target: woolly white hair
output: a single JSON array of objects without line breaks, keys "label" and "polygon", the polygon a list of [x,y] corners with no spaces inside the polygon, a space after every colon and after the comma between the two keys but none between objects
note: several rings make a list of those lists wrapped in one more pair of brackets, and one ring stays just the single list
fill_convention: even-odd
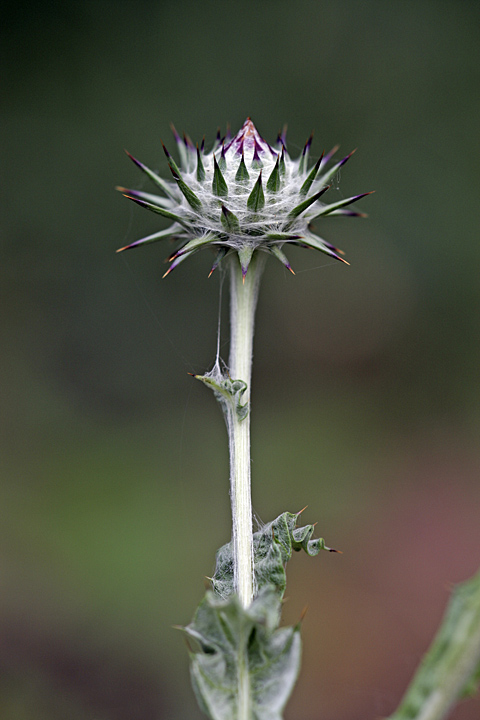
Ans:
[{"label": "woolly white hair", "polygon": [[169,258],[171,265],[166,275],[188,257],[203,248],[212,247],[218,252],[211,271],[215,270],[225,255],[232,252],[238,253],[244,278],[254,252],[258,250],[272,254],[291,270],[289,262],[282,250],[283,245],[291,243],[319,250],[343,262],[342,252],[313,233],[310,223],[316,218],[328,215],[363,215],[344,208],[370,193],[364,193],[327,204],[320,200],[330,187],[328,183],[353,154],[349,154],[327,169],[327,165],[338,148],[320,157],[311,169],[308,164],[312,135],[297,159],[291,159],[287,151],[285,133],[279,134],[275,149],[261,137],[249,117],[239,132],[232,138],[218,136],[212,150],[206,154],[203,144],[196,147],[186,135],[182,140],[173,127],[180,158],[180,168],[164,146],[174,182],[167,182],[139,161],[130,156],[162,192],[163,196],[119,188],[129,199],[173,221],[171,226],[119,249],[125,250],[170,236],[179,241],[179,245]]}]

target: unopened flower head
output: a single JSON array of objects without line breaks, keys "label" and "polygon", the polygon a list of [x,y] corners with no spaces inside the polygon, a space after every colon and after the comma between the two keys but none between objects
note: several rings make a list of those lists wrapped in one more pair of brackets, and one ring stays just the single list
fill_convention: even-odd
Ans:
[{"label": "unopened flower head", "polygon": [[287,152],[285,132],[280,133],[273,147],[260,136],[249,117],[235,136],[221,138],[219,132],[212,151],[205,153],[204,143],[196,147],[186,135],[182,139],[173,128],[180,159],[179,166],[164,146],[173,181],[164,180],[142,163],[129,155],[133,161],[151,180],[161,195],[118,188],[126,197],[171,221],[171,226],[119,249],[124,250],[170,237],[179,243],[168,259],[171,263],[166,275],[189,256],[206,247],[214,248],[216,255],[210,274],[214,271],[225,256],[233,252],[238,253],[244,279],[254,252],[263,251],[274,256],[293,272],[282,248],[288,243],[316,249],[343,262],[342,252],[314,233],[311,224],[315,219],[330,215],[363,216],[346,207],[370,193],[363,193],[329,203],[324,199],[331,180],[353,153],[332,164],[331,160],[337,148],[319,158],[313,166],[309,168],[309,156],[312,137],[308,139],[299,157],[293,161]]}]

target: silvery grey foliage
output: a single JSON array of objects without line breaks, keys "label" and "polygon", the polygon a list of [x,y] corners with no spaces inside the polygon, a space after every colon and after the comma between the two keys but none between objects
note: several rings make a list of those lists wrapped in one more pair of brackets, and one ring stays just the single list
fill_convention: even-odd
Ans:
[{"label": "silvery grey foliage", "polygon": [[[314,525],[297,528],[296,523],[301,513],[285,513],[253,534],[256,589],[254,601],[246,609],[241,605],[235,592],[233,566],[234,562],[232,541],[217,551],[215,574],[211,580],[212,588],[202,601],[191,624],[184,629],[190,643],[191,671],[192,681],[200,707],[213,720],[236,720],[243,716],[256,720],[280,720],[282,712],[292,690],[299,671],[301,655],[300,623],[292,627],[279,627],[282,601],[286,585],[285,565],[295,551],[304,550],[309,556],[315,556],[322,550],[338,552],[326,546],[323,539],[312,539]],[[241,715],[240,698],[248,698],[249,714]],[[239,692],[239,683],[245,675],[248,686],[245,693]],[[249,671],[242,674],[242,668]]]}]

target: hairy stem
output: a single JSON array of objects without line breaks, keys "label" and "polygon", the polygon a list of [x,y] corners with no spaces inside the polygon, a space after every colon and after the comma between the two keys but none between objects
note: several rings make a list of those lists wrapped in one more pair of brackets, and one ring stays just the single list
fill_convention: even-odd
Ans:
[{"label": "hairy stem", "polygon": [[[234,410],[231,414],[230,437],[230,475],[234,552],[234,581],[236,592],[243,607],[248,607],[254,594],[253,541],[251,490],[250,447],[250,411],[242,420]],[[260,279],[264,265],[264,255],[257,252],[253,256],[244,280],[237,254],[232,257],[230,269],[231,275],[231,300],[230,307],[231,337],[229,365],[231,378],[245,381],[247,387],[243,400],[250,406],[251,375],[254,322]]]}]

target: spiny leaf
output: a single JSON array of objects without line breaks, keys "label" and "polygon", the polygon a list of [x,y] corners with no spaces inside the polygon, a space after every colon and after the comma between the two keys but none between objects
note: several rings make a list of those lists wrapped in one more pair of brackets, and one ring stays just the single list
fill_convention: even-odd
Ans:
[{"label": "spiny leaf", "polygon": [[195,146],[193,142],[189,136],[184,131],[183,136],[184,143],[188,152],[192,154],[195,154]]},{"label": "spiny leaf", "polygon": [[227,166],[225,154],[225,145],[226,144],[222,143],[222,148],[219,160],[218,161],[218,165],[221,171],[223,172],[225,171]]},{"label": "spiny leaf", "polygon": [[208,277],[210,277],[217,268],[219,265],[222,259],[224,258],[228,251],[226,247],[220,247],[218,250],[216,257],[209,274]]},{"label": "spiny leaf", "polygon": [[286,153],[285,147],[282,147],[282,150],[280,158],[279,167],[280,174],[282,177],[285,176],[286,172],[285,151]]},{"label": "spiny leaf", "polygon": [[251,167],[254,169],[260,169],[263,167],[263,163],[260,157],[259,151],[261,150],[258,145],[256,141],[255,140],[254,148],[254,152],[252,160]]},{"label": "spiny leaf", "polygon": [[350,158],[356,151],[355,149],[333,166],[324,174],[319,178],[319,182],[323,184],[327,183],[335,174]]},{"label": "spiny leaf", "polygon": [[317,217],[324,216],[330,214],[332,211],[345,206],[353,203],[364,197],[370,195],[376,191],[371,191],[350,197],[328,205],[326,205],[314,216]]},{"label": "spiny leaf", "polygon": [[166,147],[162,141],[162,146],[165,154],[167,158],[168,163],[171,169],[173,168],[177,173],[179,175],[181,174],[179,169],[174,159],[169,152]]},{"label": "spiny leaf", "polygon": [[242,607],[234,590],[233,541],[223,546],[217,553],[215,574],[211,579],[213,592],[208,592],[199,605],[192,623],[183,629],[189,641],[193,684],[201,709],[213,720],[238,720],[241,701],[247,702],[249,706],[242,711],[253,720],[281,720],[283,710],[297,677],[300,659],[300,623],[292,627],[279,628],[281,604],[286,584],[285,565],[295,551],[303,550],[313,557],[323,550],[337,552],[325,546],[323,539],[312,540],[313,526],[295,527],[300,513],[284,513],[253,535],[255,576],[257,592],[253,602],[246,608]]},{"label": "spiny leaf", "polygon": [[186,168],[188,164],[186,146],[176,129],[173,123],[171,121],[170,127],[174,137],[180,157],[181,165]]},{"label": "spiny leaf", "polygon": [[212,389],[217,400],[222,403],[226,403],[229,407],[235,411],[240,421],[245,419],[249,411],[248,403],[243,403],[242,400],[244,394],[247,389],[247,384],[241,380],[234,380],[225,375],[217,376],[206,375],[202,376],[194,374],[194,378],[199,380]]},{"label": "spiny leaf", "polygon": [[244,159],[244,155],[243,152],[240,163],[235,176],[235,180],[239,183],[243,184],[247,183],[249,179],[249,175]]},{"label": "spiny leaf", "polygon": [[170,219],[175,221],[179,223],[186,228],[190,230],[190,224],[186,220],[179,216],[165,209],[148,202],[141,200],[126,194],[123,195],[141,206]]},{"label": "spiny leaf", "polygon": [[189,204],[195,211],[199,211],[202,207],[202,204],[200,200],[190,187],[186,184],[179,172],[173,167],[169,165],[170,169],[175,180],[180,190]]},{"label": "spiny leaf", "polygon": [[278,156],[274,167],[268,179],[266,187],[268,192],[275,193],[280,189],[281,182],[279,164],[280,166],[280,156]]},{"label": "spiny leaf", "polygon": [[339,250],[318,236],[311,234],[306,234],[298,243],[304,247],[309,247],[320,251],[348,265],[350,264],[342,257],[343,251]]},{"label": "spiny leaf", "polygon": [[172,255],[172,259],[180,256],[188,252],[189,253],[198,250],[207,245],[212,244],[219,239],[214,233],[209,233],[202,237],[191,239],[187,244],[177,251]]},{"label": "spiny leaf", "polygon": [[[291,557],[293,552],[302,549],[310,556],[315,556],[322,550],[330,552],[339,552],[326,546],[322,538],[315,540],[311,539],[314,529],[314,525],[308,525],[303,528],[296,528],[296,523],[301,513],[291,513],[285,512],[253,535],[255,578],[259,592],[264,587],[273,585],[281,600],[286,586],[286,578],[285,565]],[[226,598],[235,592],[234,588],[233,567],[233,544],[229,542],[218,550],[216,558],[216,566],[212,581],[212,590],[222,598]]]},{"label": "spiny leaf", "polygon": [[271,254],[275,256],[291,273],[295,275],[294,271],[291,267],[288,259],[278,245],[271,245],[270,250]]},{"label": "spiny leaf", "polygon": [[294,208],[289,212],[288,217],[293,219],[297,217],[307,209],[321,197],[329,188],[329,186],[323,188],[312,196],[308,198]]},{"label": "spiny leaf", "polygon": [[228,187],[226,182],[218,165],[218,164],[216,159],[214,155],[214,176],[212,184],[212,191],[216,196],[221,197],[228,197]]},{"label": "spiny leaf", "polygon": [[147,236],[117,250],[116,253],[129,249],[145,244],[152,243],[170,236],[174,235],[179,228],[180,230],[180,225],[175,224],[170,227],[166,229]]},{"label": "spiny leaf", "polygon": [[227,231],[231,233],[238,232],[240,228],[239,222],[237,216],[222,204],[221,215],[221,220],[222,224]]},{"label": "spiny leaf", "polygon": [[169,197],[176,201],[178,201],[177,197],[172,191],[168,184],[164,180],[142,163],[133,156],[126,150],[125,151],[126,154],[152,181],[156,185]]},{"label": "spiny leaf", "polygon": [[[298,675],[301,652],[300,626],[278,628],[281,604],[273,591],[266,589],[260,593],[248,608],[243,608],[235,595],[223,602],[209,592],[199,605],[192,623],[183,629],[190,646],[191,674],[194,690],[201,709],[211,720],[238,720],[240,714],[253,720],[281,720],[283,711]],[[243,701],[248,703],[247,707],[242,706]]]},{"label": "spiny leaf", "polygon": [[116,186],[116,190],[120,192],[124,195],[129,195],[127,196],[138,198],[167,209],[172,207],[172,203],[170,199],[164,198],[160,196],[131,189],[120,186]]},{"label": "spiny leaf", "polygon": [[221,143],[221,133],[220,128],[217,128],[217,132],[215,140],[213,145],[212,152],[215,152],[220,145]]},{"label": "spiny leaf", "polygon": [[192,622],[184,629],[190,648],[191,672],[195,692],[201,708],[211,720],[238,720],[240,714],[253,720],[281,720],[283,710],[297,677],[300,661],[300,622],[293,627],[279,628],[282,601],[286,584],[285,566],[294,551],[303,550],[312,557],[322,550],[335,551],[327,547],[322,539],[312,540],[313,526],[295,527],[301,513],[284,513],[255,533],[253,538],[256,596],[247,608],[242,607],[234,590],[233,540],[217,552],[215,573],[211,580],[213,592],[208,592],[198,607]]},{"label": "spiny leaf", "polygon": [[338,150],[340,146],[339,145],[335,145],[329,152],[324,155],[320,168],[321,169],[326,165],[335,154]]},{"label": "spiny leaf", "polygon": [[303,175],[307,171],[308,163],[309,152],[311,144],[313,140],[313,131],[310,136],[306,142],[304,147],[299,161],[298,174]]},{"label": "spiny leaf", "polygon": [[197,181],[202,183],[205,179],[205,171],[201,157],[201,154],[197,143],[196,151],[197,155],[197,168],[196,173]]},{"label": "spiny leaf", "polygon": [[358,217],[367,218],[369,214],[345,209],[338,209],[330,212],[329,215],[330,217],[333,216]]},{"label": "spiny leaf", "polygon": [[187,253],[185,254],[175,258],[169,268],[164,274],[162,277],[162,279],[166,277],[171,272],[182,262],[189,257],[192,253]]},{"label": "spiny leaf", "polygon": [[301,196],[306,196],[317,175],[323,156],[323,152],[322,155],[317,161],[300,189],[299,194]]},{"label": "spiny leaf", "polygon": [[274,233],[267,233],[265,236],[268,240],[285,241],[285,242],[290,241],[290,242],[301,238],[302,236],[295,234],[284,232],[278,232]]},{"label": "spiny leaf", "polygon": [[247,202],[247,208],[253,212],[257,212],[262,209],[265,205],[265,199],[262,184],[262,171],[260,171],[258,178],[249,196]]},{"label": "spiny leaf", "polygon": [[285,123],[282,129],[278,134],[276,143],[278,145],[286,148],[286,142],[287,128],[289,127]]},{"label": "spiny leaf", "polygon": [[249,265],[253,256],[254,248],[248,245],[244,245],[238,250],[238,254],[240,262],[242,274],[243,281],[244,283],[246,277]]}]

